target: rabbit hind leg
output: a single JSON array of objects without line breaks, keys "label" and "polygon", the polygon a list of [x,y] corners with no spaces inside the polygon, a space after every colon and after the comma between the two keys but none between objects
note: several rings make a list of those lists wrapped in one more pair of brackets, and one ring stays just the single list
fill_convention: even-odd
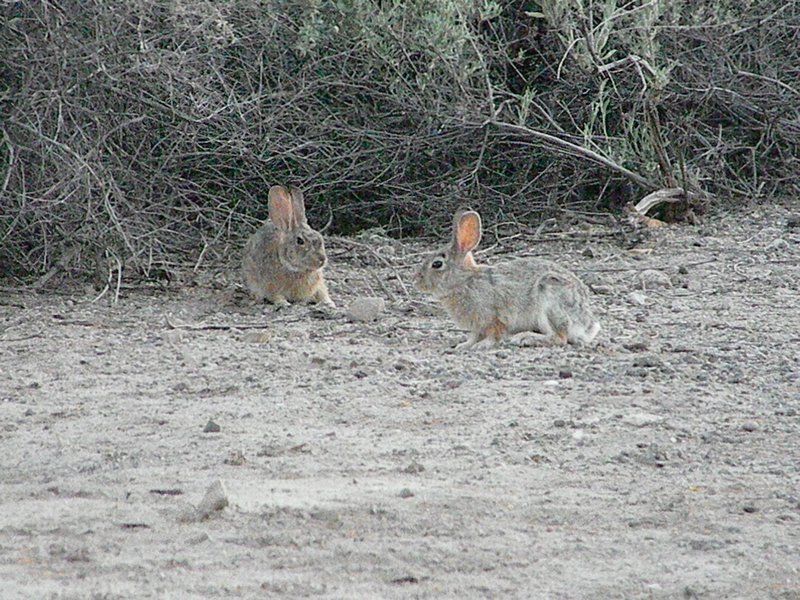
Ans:
[{"label": "rabbit hind leg", "polygon": [[499,319],[495,318],[489,325],[476,331],[472,331],[468,340],[455,347],[458,349],[466,349],[470,348],[483,349],[495,347],[507,332],[507,326]]},{"label": "rabbit hind leg", "polygon": [[524,331],[513,335],[509,339],[510,343],[522,347],[529,347],[543,345],[550,339],[550,336],[534,331]]}]

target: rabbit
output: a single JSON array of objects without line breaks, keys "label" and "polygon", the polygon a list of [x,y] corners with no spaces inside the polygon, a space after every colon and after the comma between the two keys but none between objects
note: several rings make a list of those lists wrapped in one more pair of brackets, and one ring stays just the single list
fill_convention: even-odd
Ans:
[{"label": "rabbit", "polygon": [[428,255],[415,275],[415,285],[420,291],[431,294],[442,303],[457,325],[470,331],[469,338],[455,347],[459,349],[493,347],[506,335],[514,336],[510,340],[519,345],[529,345],[546,339],[559,344],[588,344],[596,337],[601,328],[588,305],[588,288],[572,273],[547,259],[523,258],[492,266],[477,266],[472,253],[481,240],[481,218],[476,211],[462,209],[455,214],[452,243]]},{"label": "rabbit", "polygon": [[303,193],[295,187],[287,188],[277,185],[269,190],[268,200],[269,218],[251,237],[244,248],[242,267],[243,279],[254,302],[259,303],[266,299],[279,307],[287,306],[291,302],[316,302],[335,309],[335,304],[330,298],[323,274],[327,259],[322,235],[310,227],[306,220]]}]

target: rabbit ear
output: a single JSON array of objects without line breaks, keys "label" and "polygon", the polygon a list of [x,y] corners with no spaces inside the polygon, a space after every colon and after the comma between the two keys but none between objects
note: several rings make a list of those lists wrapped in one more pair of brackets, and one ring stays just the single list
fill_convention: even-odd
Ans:
[{"label": "rabbit ear", "polygon": [[454,246],[459,253],[466,254],[475,248],[479,244],[481,237],[481,219],[477,212],[469,210],[465,210],[456,213],[454,225]]},{"label": "rabbit ear", "polygon": [[270,188],[268,198],[269,218],[278,229],[285,231],[292,229],[294,225],[294,212],[292,200],[286,189],[282,186],[277,185]]},{"label": "rabbit ear", "polygon": [[303,192],[299,189],[293,186],[290,189],[292,201],[294,218],[297,225],[302,225],[307,224],[305,212]]}]

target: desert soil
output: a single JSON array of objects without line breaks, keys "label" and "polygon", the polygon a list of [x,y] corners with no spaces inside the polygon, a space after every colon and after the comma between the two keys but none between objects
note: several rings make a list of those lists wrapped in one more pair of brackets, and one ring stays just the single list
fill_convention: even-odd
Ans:
[{"label": "desert soil", "polygon": [[[711,214],[699,225],[678,225],[625,237],[609,225],[588,229],[562,222],[568,236],[520,230],[499,240],[488,232],[479,261],[490,264],[523,254],[552,257],[573,269],[591,285],[603,330],[595,347],[511,346],[480,352],[457,352],[451,347],[464,338],[436,304],[412,289],[411,274],[427,244],[398,242],[376,235],[329,242],[329,283],[338,311],[248,305],[232,268],[180,276],[164,286],[129,285],[102,295],[61,281],[62,289],[39,294],[6,286],[0,293],[0,591],[1,598],[297,598],[798,599],[800,592],[800,235],[786,207]],[[352,321],[345,315],[353,299],[365,296],[383,296],[387,309],[373,322]]]}]

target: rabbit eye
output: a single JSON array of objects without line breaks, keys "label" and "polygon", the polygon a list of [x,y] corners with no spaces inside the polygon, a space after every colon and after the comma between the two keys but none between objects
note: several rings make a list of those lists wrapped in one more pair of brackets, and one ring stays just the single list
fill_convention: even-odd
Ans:
[{"label": "rabbit eye", "polygon": [[296,240],[297,245],[301,246],[305,244],[305,240],[301,237],[298,236]]},{"label": "rabbit eye", "polygon": [[441,259],[437,259],[432,262],[431,267],[435,269],[440,269],[442,268],[444,264],[442,260]]}]

